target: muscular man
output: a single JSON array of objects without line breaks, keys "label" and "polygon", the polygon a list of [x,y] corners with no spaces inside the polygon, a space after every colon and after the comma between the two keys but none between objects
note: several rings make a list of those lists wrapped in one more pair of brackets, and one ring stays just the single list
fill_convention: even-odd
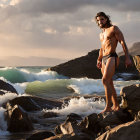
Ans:
[{"label": "muscular man", "polygon": [[[112,78],[115,72],[115,68],[118,66],[119,60],[119,59],[116,53],[116,49],[118,42],[122,45],[125,55],[125,64],[127,68],[130,64],[131,66],[131,61],[129,55],[128,49],[126,44],[122,33],[118,27],[114,25],[112,25],[110,20],[108,16],[103,12],[98,12],[95,18],[96,22],[101,29],[102,31],[100,34],[101,48],[99,52],[99,56],[97,60],[97,67],[102,70],[101,71],[103,76],[102,75],[102,80],[105,90],[106,102],[106,106],[104,110],[101,113],[113,111],[118,111],[119,109],[119,105],[117,101],[117,95],[114,87]],[[111,106],[111,105],[111,100],[113,104],[113,106]]]}]

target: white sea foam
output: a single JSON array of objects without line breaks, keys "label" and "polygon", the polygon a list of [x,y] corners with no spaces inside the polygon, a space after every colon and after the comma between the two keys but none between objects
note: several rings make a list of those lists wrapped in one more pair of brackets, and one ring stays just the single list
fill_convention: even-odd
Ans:
[{"label": "white sea foam", "polygon": [[22,83],[16,83],[14,84],[9,82],[16,90],[18,93],[19,94],[24,94],[27,86],[28,82]]},{"label": "white sea foam", "polygon": [[6,132],[7,128],[7,123],[4,118],[4,113],[6,110],[4,108],[0,107],[0,135],[6,135],[10,133],[7,131]]},{"label": "white sea foam", "polygon": [[6,80],[4,77],[0,77],[0,80],[2,80],[7,83],[8,83],[13,86],[16,90],[18,94],[24,94],[26,89],[26,85],[27,87],[28,82],[20,83],[11,83],[11,82]]},{"label": "white sea foam", "polygon": [[24,74],[24,78],[29,82],[36,81],[45,81],[51,79],[63,79],[67,77],[60,75],[56,72],[52,71],[46,71],[42,70],[41,72],[37,73],[29,72],[29,71],[25,69],[20,69],[22,70],[18,70],[22,73],[23,76]]},{"label": "white sea foam", "polygon": [[98,113],[102,111],[104,109],[105,105],[105,101],[102,99],[98,100],[100,101],[95,101],[94,98],[86,99],[82,97],[80,99],[76,99],[76,98],[70,100],[68,104],[69,105],[64,105],[62,109],[45,110],[42,111],[49,112],[56,112],[60,114],[61,115],[67,115],[71,113],[74,113],[85,116],[86,115],[88,115],[94,113]]},{"label": "white sea foam", "polygon": [[[105,91],[104,92],[104,87],[102,83],[102,80],[100,79],[95,79],[97,80],[93,79],[83,78],[75,79],[77,78],[72,78],[71,80],[71,84],[68,85],[68,89],[69,88],[73,89],[75,93],[80,94],[90,94],[97,93],[99,96],[99,94],[103,94]],[[115,88],[118,95],[120,94],[120,90],[124,87],[132,84],[140,84],[140,81],[138,80],[122,81],[120,81],[116,80],[118,81],[113,81],[114,85]]]},{"label": "white sea foam", "polygon": [[4,103],[8,101],[9,100],[11,100],[17,97],[18,95],[14,93],[7,93],[3,95],[0,95],[0,106]]},{"label": "white sea foam", "polygon": [[94,79],[83,78],[75,79],[77,78],[72,78],[71,80],[72,82],[68,87],[73,89],[75,92],[75,93],[82,94],[86,94],[99,93],[104,92],[104,90],[101,79],[96,80]]},{"label": "white sea foam", "polygon": [[[40,81],[45,81],[51,79],[62,79],[66,78],[65,76],[61,75],[60,76],[57,72],[53,71],[48,71],[42,70],[42,71],[37,73],[31,72],[25,69],[20,69],[13,67],[14,68],[10,67],[6,67],[4,68],[0,68],[0,71],[2,71],[2,74],[0,74],[6,76],[4,77],[9,77],[9,73],[11,73],[12,77],[11,75],[10,79],[13,80],[16,78],[14,77],[18,78],[16,79],[22,81],[23,79],[23,82],[27,82]],[[17,77],[15,76],[19,76]]]}]

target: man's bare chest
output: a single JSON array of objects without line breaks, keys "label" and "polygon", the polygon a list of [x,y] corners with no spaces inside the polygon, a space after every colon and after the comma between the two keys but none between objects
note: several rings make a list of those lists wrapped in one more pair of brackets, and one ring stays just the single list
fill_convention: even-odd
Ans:
[{"label": "man's bare chest", "polygon": [[115,36],[113,31],[108,29],[109,30],[105,30],[105,31],[101,33],[100,38],[101,42],[105,42],[114,38],[114,36]]}]

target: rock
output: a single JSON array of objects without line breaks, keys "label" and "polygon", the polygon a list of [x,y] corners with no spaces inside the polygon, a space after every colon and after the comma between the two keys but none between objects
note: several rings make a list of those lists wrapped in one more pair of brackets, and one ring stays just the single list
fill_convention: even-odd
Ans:
[{"label": "rock", "polygon": [[[129,48],[129,54],[133,56],[138,55],[140,55],[140,42],[136,42],[132,45],[133,46]],[[119,56],[124,55],[124,52],[120,52],[119,55]]]},{"label": "rock", "polygon": [[97,136],[114,127],[123,123],[125,123],[129,121],[132,121],[133,120],[130,114],[130,113],[125,110],[122,109],[122,110],[115,112],[107,112],[102,114],[98,114],[94,113],[84,118],[84,120],[79,123],[79,125],[82,130],[82,132],[84,132],[92,136]]},{"label": "rock", "polygon": [[[55,127],[55,132],[60,132],[59,133],[60,134],[66,134],[79,133],[80,132],[80,128],[78,127],[77,122],[73,122],[72,120],[72,122],[68,121],[66,121],[62,124],[60,124],[59,128],[57,125],[58,130],[57,131]],[[57,133],[57,134],[58,134],[58,133]]]},{"label": "rock", "polygon": [[136,74],[137,73],[138,75],[138,72],[134,63],[133,58],[131,55],[130,58],[132,62],[132,66],[131,66],[127,68],[126,69],[125,62],[125,55],[122,56],[120,56],[119,59],[119,65],[117,69],[116,68],[116,73],[125,73],[123,72],[128,73],[132,73]]},{"label": "rock", "polygon": [[54,132],[56,135],[63,134],[61,130],[61,129],[60,125],[57,125],[54,130]]},{"label": "rock", "polygon": [[82,130],[82,131],[91,135],[95,135],[94,136],[98,134],[100,132],[101,128],[99,124],[99,122],[103,119],[100,115],[99,117],[96,113],[94,113],[90,115],[85,117],[82,121],[78,124]]},{"label": "rock", "polygon": [[71,134],[73,135],[68,134],[64,135],[59,135],[52,137],[51,137],[47,139],[44,140],[95,140],[93,138],[88,135],[84,133],[80,133],[77,135],[75,135]]},{"label": "rock", "polygon": [[7,112],[5,113],[8,127],[7,130],[11,132],[18,132],[29,131],[33,130],[33,127],[31,121],[28,116],[26,112],[23,110],[21,106],[15,105],[13,108],[8,102],[7,104]]},{"label": "rock", "polygon": [[61,107],[62,103],[63,104],[61,101],[50,99],[45,99],[37,97],[31,96],[20,96],[22,97],[18,97],[14,99],[9,101],[11,105],[12,106],[16,105],[16,104],[21,106],[24,110],[29,111],[35,111],[42,110],[44,108],[51,109],[57,107]]},{"label": "rock", "polygon": [[4,91],[0,91],[0,95],[4,95],[6,93]]},{"label": "rock", "polygon": [[73,121],[76,120],[74,121],[78,120],[82,120],[82,117],[77,114],[73,113],[69,113],[71,114],[67,115],[67,119],[65,120],[69,121]]},{"label": "rock", "polygon": [[107,112],[99,115],[102,115],[103,118],[104,119],[99,122],[99,126],[101,127],[101,132],[104,132],[108,130],[109,129],[121,124],[134,120],[133,119],[131,115],[127,110],[121,109],[119,111],[113,112]]},{"label": "rock", "polygon": [[128,108],[126,109],[132,112],[132,113],[137,114],[137,113],[140,109],[140,84],[137,84],[133,85],[127,86],[123,88],[122,89],[120,92],[120,94],[122,98],[122,107],[124,108]]},{"label": "rock", "polygon": [[97,138],[96,140],[139,140],[140,136],[139,130],[140,126],[140,121],[134,122],[136,121],[131,121],[133,122],[127,122],[129,123],[122,124],[118,126],[117,126],[109,131],[106,132]]},{"label": "rock", "polygon": [[57,126],[56,127],[54,131],[56,132],[54,133],[58,135],[59,134],[70,134],[76,132],[74,133],[80,132],[80,129],[78,127],[77,122],[78,124],[77,120],[82,120],[82,118],[78,115],[74,113],[70,113],[72,114],[67,115],[66,121],[64,123]]},{"label": "rock", "polygon": [[[63,124],[58,125],[55,129],[55,134],[58,135],[56,136],[61,135],[61,139],[59,136],[60,140],[76,140],[74,139],[81,140],[87,140],[85,139],[89,140],[90,138],[91,137],[87,134],[81,131],[80,125],[79,127],[77,121],[73,118],[74,119],[69,119],[69,116],[75,116],[75,114],[72,114],[68,115],[68,116],[66,120]],[[78,120],[79,118],[76,114],[76,117],[78,117]]]},{"label": "rock", "polygon": [[140,79],[140,75],[136,72],[137,73],[117,73],[113,76],[113,80],[120,79],[122,79],[126,81],[133,80],[139,80]]},{"label": "rock", "polygon": [[10,84],[5,82],[1,80],[0,81],[0,90],[3,90],[8,91],[13,93],[17,93],[16,89],[11,85]]},{"label": "rock", "polygon": [[43,117],[43,118],[47,118],[58,117],[58,113],[52,112],[48,112],[44,114]]},{"label": "rock", "polygon": [[43,132],[38,132],[32,135],[28,138],[25,140],[42,140],[46,138],[48,138],[53,136],[55,135],[51,132],[45,131],[41,131]]},{"label": "rock", "polygon": [[96,65],[99,52],[99,50],[92,50],[94,51],[90,52],[85,56],[83,56],[79,58],[77,58],[73,60],[71,60],[65,63],[52,67],[46,70],[48,70],[55,71],[60,74],[70,77],[78,78],[83,77],[85,77],[97,79],[101,79],[102,75],[101,76],[101,71],[98,69],[97,69]]},{"label": "rock", "polygon": [[138,56],[133,56],[134,63],[138,71],[140,72],[140,55],[136,55]]},{"label": "rock", "polygon": [[[73,78],[77,78],[86,77],[96,79],[101,79],[102,77],[101,71],[96,67],[97,59],[99,54],[99,50],[94,50],[90,52],[87,55],[77,58],[73,60],[68,61],[68,62],[57,65],[58,66],[51,67],[48,69],[46,70],[51,71],[55,71],[59,74],[60,74]],[[120,62],[118,67],[116,71],[116,73],[132,73],[136,75],[134,75],[130,76],[128,80],[133,79],[138,79],[140,78],[137,74],[139,73],[133,61],[133,57],[131,55],[130,57],[132,61],[132,66],[131,66],[126,69],[125,62],[125,57],[124,55],[119,57],[120,58]]]}]

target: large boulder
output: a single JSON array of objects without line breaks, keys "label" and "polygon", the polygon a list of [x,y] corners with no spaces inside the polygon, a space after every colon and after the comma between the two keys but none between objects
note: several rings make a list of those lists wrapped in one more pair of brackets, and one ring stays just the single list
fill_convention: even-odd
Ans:
[{"label": "large boulder", "polygon": [[58,107],[62,107],[61,106],[63,103],[60,101],[52,99],[45,99],[37,97],[31,96],[21,96],[14,99],[9,101],[11,105],[12,106],[16,105],[16,104],[21,106],[24,110],[29,111],[33,111],[42,110],[44,108],[50,109]]},{"label": "large boulder", "polygon": [[140,55],[135,55],[137,56],[133,56],[133,59],[136,67],[139,72],[140,72]]},{"label": "large boulder", "polygon": [[[140,42],[136,42],[132,45],[133,46],[129,48],[129,53],[131,56],[140,55]],[[120,52],[119,55],[119,56],[124,55],[124,52]]]},{"label": "large boulder", "polygon": [[77,124],[77,121],[74,119],[69,119],[69,117],[67,117],[66,121],[63,123],[57,126],[56,126],[55,130],[55,134],[58,134],[56,135],[61,134],[69,134],[76,133],[74,134],[79,133],[80,133],[80,129]]},{"label": "large boulder", "polygon": [[80,127],[83,131],[84,132],[90,135],[94,134],[95,135],[97,136],[103,133],[109,129],[110,129],[118,125],[125,123],[129,121],[132,121],[132,118],[130,114],[126,111],[121,109],[120,111],[114,112],[107,112],[102,114],[98,114],[94,113],[84,118],[79,125]]},{"label": "large boulder", "polygon": [[55,128],[55,133],[57,136],[56,138],[56,136],[49,139],[51,140],[57,138],[55,139],[66,140],[76,140],[74,139],[79,140],[92,140],[94,136],[95,139],[95,135],[92,135],[92,139],[91,136],[83,132],[82,131],[81,127],[78,124],[78,120],[81,120],[81,117],[79,115],[72,113],[68,115],[65,122],[59,125]]},{"label": "large boulder", "polygon": [[32,122],[31,122],[30,118],[29,118],[27,113],[23,110],[21,106],[15,105],[13,108],[8,102],[7,104],[7,112],[6,110],[5,115],[7,122],[7,126],[8,126],[7,130],[11,132],[20,132],[29,131],[33,130]]},{"label": "large boulder", "polygon": [[[96,79],[101,79],[102,77],[101,70],[96,67],[98,55],[99,55],[99,50],[94,50],[90,52],[87,55],[77,58],[73,60],[68,61],[68,62],[57,65],[58,66],[51,67],[48,69],[46,70],[51,71],[55,71],[60,74],[73,78],[77,78],[86,77]],[[138,72],[139,73],[136,67],[134,61],[133,63],[133,58],[131,55],[130,57],[132,61],[132,66],[126,68],[125,63],[125,56],[123,55],[118,58],[120,58],[120,62],[118,67],[116,71],[116,73],[132,73],[137,75],[132,76],[132,79],[139,79],[139,77],[137,77]],[[137,65],[139,65],[138,63]],[[131,77],[130,78],[131,80]]]},{"label": "large boulder", "polygon": [[140,84],[137,84],[133,85],[127,86],[123,88],[122,89],[120,92],[120,94],[122,98],[122,107],[125,108],[131,112],[135,114],[137,114],[138,111],[140,111]]},{"label": "large boulder", "polygon": [[102,77],[101,72],[99,69],[97,69],[96,65],[99,52],[99,50],[95,50],[91,52],[90,52],[85,56],[83,56],[79,58],[77,58],[73,60],[71,60],[67,62],[50,68],[47,70],[55,71],[60,74],[70,77],[78,78],[82,77],[86,77],[91,78],[98,79]]},{"label": "large boulder", "polygon": [[3,90],[14,93],[17,93],[16,89],[11,85],[10,84],[5,82],[2,80],[0,80],[0,90]]},{"label": "large boulder", "polygon": [[97,138],[95,139],[98,140],[139,140],[140,138],[139,127],[140,129],[140,121],[134,122],[136,121],[131,121],[133,122],[129,122],[125,124],[119,125],[116,127],[106,132]]},{"label": "large boulder", "polygon": [[133,58],[134,57],[130,56],[131,62],[132,60],[132,65],[130,67],[126,68],[125,63],[125,56],[123,55],[124,56],[120,56],[119,59],[119,65],[117,69],[116,70],[117,74],[118,72],[121,73],[125,73],[123,72],[128,73],[135,73],[133,74],[138,73],[137,69],[134,63]]}]

